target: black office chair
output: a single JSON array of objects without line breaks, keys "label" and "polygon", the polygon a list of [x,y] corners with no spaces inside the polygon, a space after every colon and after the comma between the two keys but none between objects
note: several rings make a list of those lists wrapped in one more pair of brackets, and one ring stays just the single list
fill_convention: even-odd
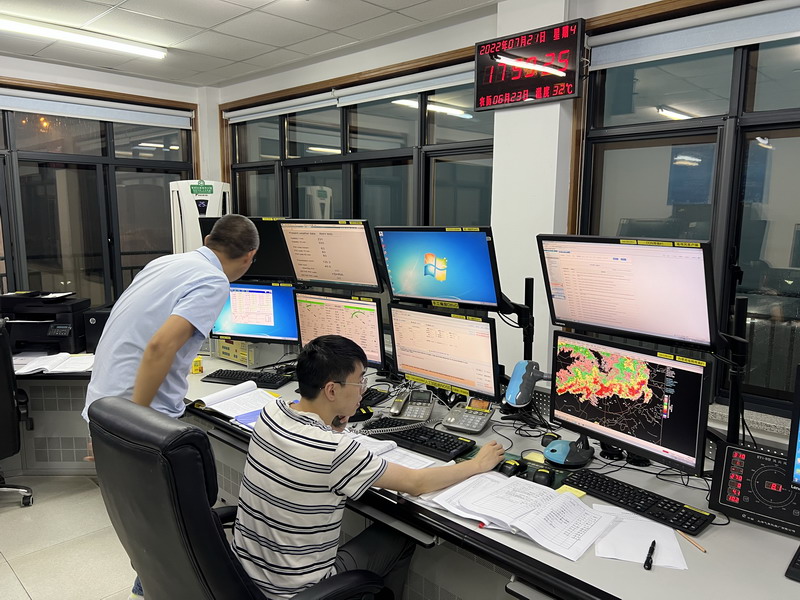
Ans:
[{"label": "black office chair", "polygon": [[[33,429],[33,420],[29,417],[28,408],[28,398],[24,391],[17,388],[13,365],[9,334],[6,329],[4,322],[0,318],[0,459],[8,458],[17,454],[21,447],[20,423],[24,422],[28,430]],[[30,506],[33,502],[33,492],[30,487],[7,484],[0,470],[0,492],[13,492],[21,495],[22,506]]]},{"label": "black office chair", "polygon": [[[214,458],[207,435],[199,428],[124,399],[111,397],[95,401],[89,408],[90,428],[97,472],[102,494],[111,522],[139,577],[148,600],[174,600],[178,598],[213,600],[264,600],[265,596],[250,579],[231,549],[222,529],[220,516],[229,521],[235,516],[235,508],[227,507],[218,513],[211,508],[216,501],[218,488]],[[367,571],[354,571],[335,575],[294,596],[295,600],[336,600],[371,599],[383,589],[382,577]]]}]

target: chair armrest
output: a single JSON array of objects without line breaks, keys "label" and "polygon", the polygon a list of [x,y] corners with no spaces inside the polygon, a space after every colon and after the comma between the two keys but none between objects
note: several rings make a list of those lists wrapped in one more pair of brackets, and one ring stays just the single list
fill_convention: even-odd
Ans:
[{"label": "chair armrest", "polygon": [[237,506],[221,506],[219,507],[213,508],[223,526],[229,526],[234,523],[237,511]]},{"label": "chair armrest", "polygon": [[293,600],[352,600],[362,594],[378,594],[384,587],[382,578],[373,572],[365,570],[354,570],[338,574],[320,581],[316,585],[293,596]]}]

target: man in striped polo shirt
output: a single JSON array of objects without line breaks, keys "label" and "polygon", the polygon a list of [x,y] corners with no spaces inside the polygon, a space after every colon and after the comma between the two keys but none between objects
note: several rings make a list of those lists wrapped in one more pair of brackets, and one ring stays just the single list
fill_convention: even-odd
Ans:
[{"label": "man in striped polo shirt", "polygon": [[317,337],[305,346],[298,357],[297,371],[301,400],[291,405],[280,399],[266,406],[254,428],[241,485],[233,548],[248,573],[268,598],[288,598],[327,577],[346,570],[366,569],[383,576],[387,587],[401,600],[408,567],[415,547],[413,541],[391,528],[377,522],[339,548],[340,526],[347,498],[357,499],[372,486],[417,495],[450,486],[496,466],[503,458],[503,448],[494,441],[485,445],[473,459],[454,465],[414,470],[386,461],[339,432],[357,409],[365,386],[366,355],[356,343],[339,335]]}]

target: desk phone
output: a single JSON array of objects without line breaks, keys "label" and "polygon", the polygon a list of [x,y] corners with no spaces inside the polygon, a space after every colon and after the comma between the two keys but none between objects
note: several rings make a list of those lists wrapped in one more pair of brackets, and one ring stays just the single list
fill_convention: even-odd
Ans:
[{"label": "desk phone", "polygon": [[398,419],[414,421],[424,421],[429,419],[432,413],[434,406],[433,396],[431,391],[425,390],[413,390],[408,394],[404,394],[396,398],[392,404],[390,410],[390,414]]},{"label": "desk phone", "polygon": [[441,423],[446,428],[451,430],[469,433],[479,433],[485,429],[489,422],[495,410],[490,401],[474,397],[470,397],[467,402],[461,402],[455,405]]}]

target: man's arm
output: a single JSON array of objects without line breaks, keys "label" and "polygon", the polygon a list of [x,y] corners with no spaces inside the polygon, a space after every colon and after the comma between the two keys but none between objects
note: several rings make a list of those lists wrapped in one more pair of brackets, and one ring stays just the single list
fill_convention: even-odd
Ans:
[{"label": "man's arm", "polygon": [[135,381],[132,401],[143,406],[150,406],[155,394],[167,375],[178,351],[191,337],[195,329],[191,323],[181,316],[171,315],[153,335],[145,348]]},{"label": "man's arm", "polygon": [[374,485],[381,488],[418,495],[454,485],[474,475],[488,471],[494,467],[503,459],[504,450],[497,442],[493,441],[484,445],[473,459],[449,466],[412,469],[393,463],[389,462],[385,471]]}]

